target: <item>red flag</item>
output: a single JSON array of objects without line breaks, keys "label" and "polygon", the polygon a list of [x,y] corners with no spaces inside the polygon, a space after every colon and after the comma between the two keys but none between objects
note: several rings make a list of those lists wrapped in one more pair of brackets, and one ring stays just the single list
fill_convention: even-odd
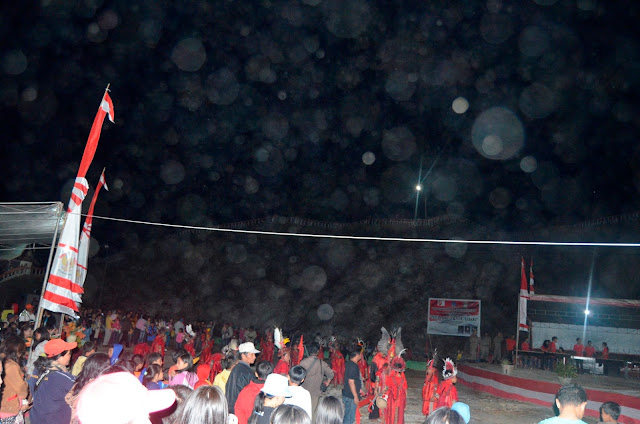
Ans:
[{"label": "red flag", "polygon": [[78,173],[78,177],[85,177],[94,156],[100,136],[102,127],[106,115],[108,112],[110,121],[114,123],[114,110],[112,101],[107,90],[104,95],[97,113],[94,119],[83,155]]},{"label": "red flag", "polygon": [[526,277],[525,268],[524,257],[521,260],[521,284],[519,300],[519,329],[522,331],[528,331],[529,329],[527,322],[527,300],[529,297],[527,286],[527,281]]},{"label": "red flag", "polygon": [[40,303],[42,308],[55,312],[60,312],[73,316],[74,312],[78,310],[76,301],[84,291],[77,279],[78,252],[80,229],[80,217],[82,209],[81,205],[88,191],[88,183],[85,176],[94,156],[98,143],[103,122],[107,113],[113,122],[114,112],[113,104],[106,90],[93,123],[74,185],[68,207],[64,226],[62,230],[46,288]]},{"label": "red flag", "polygon": [[303,339],[303,335],[301,335],[298,347],[298,364],[301,362],[304,356],[304,350]]}]

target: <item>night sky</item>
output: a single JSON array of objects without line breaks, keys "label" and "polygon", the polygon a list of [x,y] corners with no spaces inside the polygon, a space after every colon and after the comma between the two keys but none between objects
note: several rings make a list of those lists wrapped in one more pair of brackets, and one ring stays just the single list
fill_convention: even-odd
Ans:
[{"label": "night sky", "polygon": [[[486,1],[377,1],[355,0],[175,1],[44,0],[6,3],[0,7],[0,118],[2,125],[2,201],[67,200],[102,92],[109,82],[116,115],[115,125],[105,121],[100,143],[87,179],[93,188],[104,166],[110,191],[101,193],[95,215],[181,225],[365,236],[630,242],[637,241],[640,179],[639,115],[640,59],[637,1],[560,0]],[[595,293],[603,296],[640,298],[640,279],[633,273],[635,250],[558,248],[452,246],[237,235],[144,226],[95,219],[86,298],[185,314],[257,324],[264,323],[348,331],[356,317],[362,332],[392,323],[419,328],[426,297],[482,298],[487,321],[496,329],[516,306],[520,256],[534,257],[541,291],[583,296],[592,263]]]}]

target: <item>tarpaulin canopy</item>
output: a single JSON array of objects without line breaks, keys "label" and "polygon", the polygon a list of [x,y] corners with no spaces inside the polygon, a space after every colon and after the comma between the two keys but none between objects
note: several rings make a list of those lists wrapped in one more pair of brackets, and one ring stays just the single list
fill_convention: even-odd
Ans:
[{"label": "tarpaulin canopy", "polygon": [[9,260],[20,256],[26,247],[33,244],[40,245],[47,249],[51,248],[56,232],[62,227],[63,207],[62,202],[39,202],[27,203],[0,203],[0,259]]}]

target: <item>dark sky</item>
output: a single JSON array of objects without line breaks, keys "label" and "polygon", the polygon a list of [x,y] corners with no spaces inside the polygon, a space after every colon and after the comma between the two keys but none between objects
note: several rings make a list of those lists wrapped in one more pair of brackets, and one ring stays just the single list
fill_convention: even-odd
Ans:
[{"label": "dark sky", "polygon": [[[447,217],[505,232],[541,229],[637,212],[640,185],[639,116],[640,52],[637,27],[638,1],[565,0],[507,1],[377,1],[353,0],[175,1],[45,0],[3,3],[0,15],[0,119],[2,123],[2,199],[8,201],[66,200],[103,88],[110,82],[117,124],[106,123],[88,179],[93,187],[104,166],[110,191],[101,195],[95,214],[128,219],[188,225],[212,226],[274,216],[299,217],[317,221],[349,223],[369,219],[403,219]],[[121,250],[156,236],[153,231],[101,222],[94,223],[94,238]],[[415,186],[420,179],[424,186],[417,203]]]}]

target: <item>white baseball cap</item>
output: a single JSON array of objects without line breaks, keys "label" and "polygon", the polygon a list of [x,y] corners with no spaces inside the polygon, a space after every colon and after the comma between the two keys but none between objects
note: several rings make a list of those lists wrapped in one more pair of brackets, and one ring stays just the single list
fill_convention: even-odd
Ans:
[{"label": "white baseball cap", "polygon": [[282,375],[278,374],[271,374],[266,377],[265,383],[261,390],[264,393],[271,396],[282,396],[288,398],[293,396],[288,386],[289,382],[288,378]]},{"label": "white baseball cap", "polygon": [[240,345],[238,349],[239,353],[252,353],[256,354],[261,352],[260,351],[256,349],[253,343],[251,342],[247,342],[240,344]]}]

